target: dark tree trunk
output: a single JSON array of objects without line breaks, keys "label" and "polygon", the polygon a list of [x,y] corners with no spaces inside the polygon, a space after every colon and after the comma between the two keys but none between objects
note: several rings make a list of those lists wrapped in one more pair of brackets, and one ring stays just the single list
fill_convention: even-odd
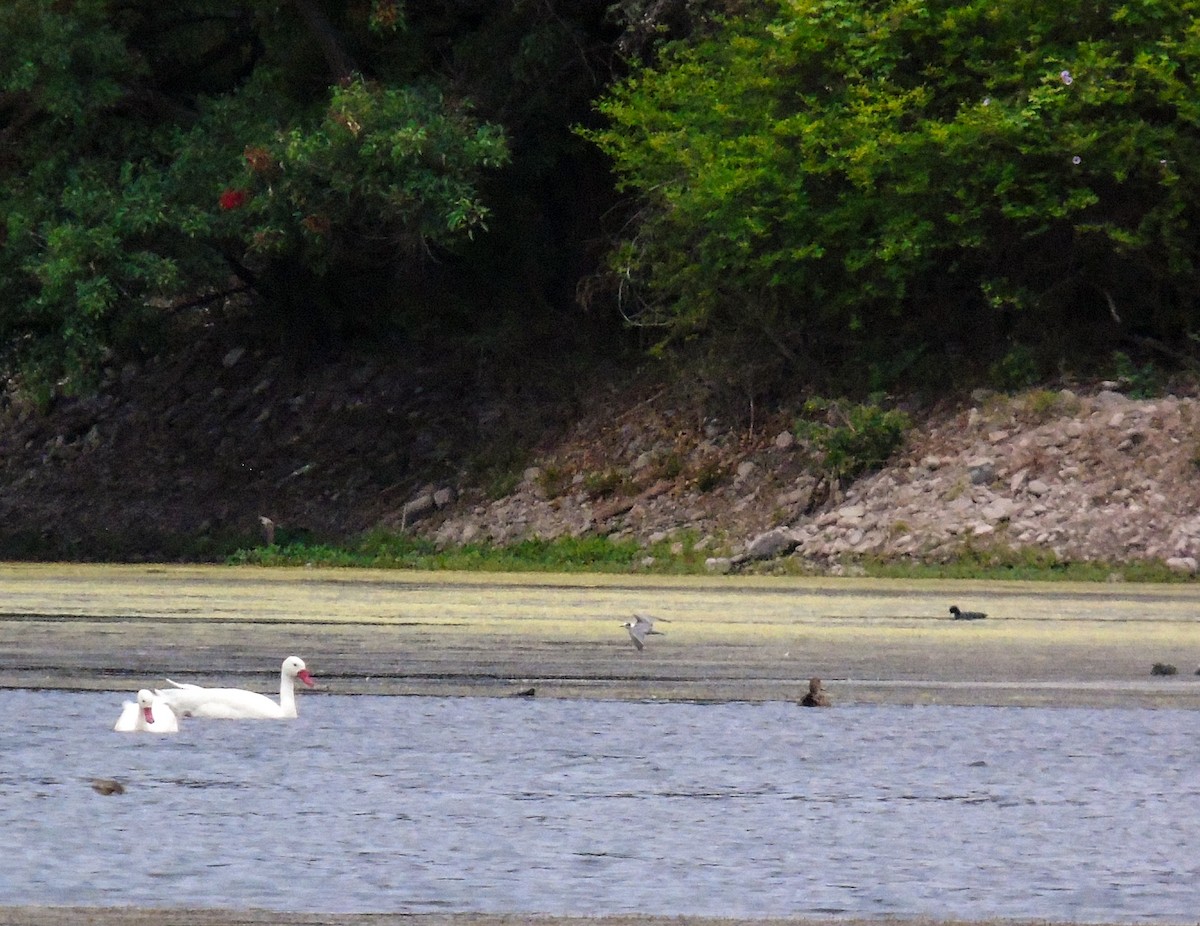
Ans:
[{"label": "dark tree trunk", "polygon": [[344,49],[336,31],[312,0],[294,0],[297,10],[320,48],[335,82],[344,82],[360,69],[348,52]]}]

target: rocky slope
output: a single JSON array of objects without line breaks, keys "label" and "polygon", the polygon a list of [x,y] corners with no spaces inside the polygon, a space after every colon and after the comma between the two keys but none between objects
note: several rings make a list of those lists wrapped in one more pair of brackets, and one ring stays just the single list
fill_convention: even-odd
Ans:
[{"label": "rocky slope", "polygon": [[[920,422],[901,453],[883,470],[858,481],[839,496],[823,497],[804,452],[780,419],[774,432],[757,441],[723,429],[715,421],[690,434],[672,427],[653,408],[633,407],[621,421],[582,423],[557,453],[548,454],[510,497],[449,512],[434,532],[443,543],[598,532],[653,541],[686,536],[715,552],[709,568],[724,570],[745,561],[791,555],[833,570],[862,557],[945,561],[971,550],[1036,548],[1065,561],[1163,560],[1179,571],[1195,572],[1200,552],[1200,404],[1193,398],[1130,399],[1108,387],[1091,391],[1033,392],[1019,397],[984,396],[966,408],[936,413]],[[599,501],[586,490],[598,461],[638,492]],[[714,464],[727,477],[706,491],[684,476],[669,479],[656,472],[666,459],[692,474]],[[547,471],[572,474],[567,492],[547,492]]]},{"label": "rocky slope", "polygon": [[794,416],[787,406],[756,415],[754,425],[714,419],[670,389],[648,383],[592,385],[565,396],[560,385],[497,388],[480,375],[448,374],[445,358],[351,353],[305,366],[239,340],[222,325],[196,323],[183,341],[140,362],[113,363],[100,394],[35,410],[11,388],[0,401],[0,556],[141,559],[210,555],[265,541],[260,516],[279,524],[280,537],[352,538],[374,527],[410,531],[446,544],[594,534],[705,550],[715,571],[785,555],[834,572],[864,556],[945,561],[970,550],[1034,548],[1067,560],[1163,560],[1182,572],[1196,572],[1200,546],[1200,402],[1190,394],[1137,401],[1108,388],[989,397],[925,414],[889,466],[836,492],[813,470],[812,457],[790,431]]}]

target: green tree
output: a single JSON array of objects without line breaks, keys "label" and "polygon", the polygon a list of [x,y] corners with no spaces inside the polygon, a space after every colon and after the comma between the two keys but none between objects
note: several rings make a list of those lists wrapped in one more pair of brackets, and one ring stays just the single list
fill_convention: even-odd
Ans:
[{"label": "green tree", "polygon": [[467,100],[441,89],[406,64],[405,10],[390,0],[353,5],[296,0],[289,4],[195,0],[187,3],[15,0],[0,7],[0,344],[11,361],[46,378],[86,379],[107,345],[138,340],[166,298],[221,289],[232,271],[254,286],[292,324],[333,327],[376,294],[374,287],[432,248],[450,248],[485,229],[488,209],[480,190],[480,178],[509,159],[503,130],[474,116]]},{"label": "green tree", "polygon": [[1049,5],[1020,0],[787,0],[724,21],[716,33],[674,45],[613,89],[599,107],[609,125],[586,133],[610,158],[635,208],[609,265],[630,320],[661,328],[667,338],[742,330],[764,337],[793,362],[866,364],[877,372],[925,350],[937,358],[962,346],[1003,353],[1012,341],[1026,340],[1049,353],[1108,344],[1131,333],[1182,339],[1195,329],[1200,282],[1196,235],[1200,149],[1198,3],[1139,0],[1110,7],[1074,0]]}]

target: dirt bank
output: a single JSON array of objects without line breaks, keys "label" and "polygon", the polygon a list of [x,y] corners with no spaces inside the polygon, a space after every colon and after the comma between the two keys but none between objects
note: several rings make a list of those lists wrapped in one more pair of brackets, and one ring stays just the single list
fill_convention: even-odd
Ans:
[{"label": "dirt bank", "polygon": [[1195,574],[1200,557],[1200,483],[1195,479],[1200,407],[1189,386],[1153,400],[1126,395],[1129,384],[1061,384],[1011,397],[984,393],[936,404],[909,401],[915,427],[886,469],[831,493],[808,449],[791,431],[806,397],[799,386],[795,394],[732,402],[686,378],[668,381],[651,369],[595,370],[583,377],[530,368],[523,382],[496,382],[473,359],[408,349],[342,350],[300,360],[252,339],[243,326],[201,313],[181,320],[174,339],[144,359],[113,360],[98,394],[35,405],[12,388],[0,391],[0,557],[132,561],[213,558],[266,542],[260,516],[277,524],[276,540],[352,542],[374,528],[412,532],[445,544],[591,535],[693,546],[722,566],[767,532],[777,531],[768,556],[792,555],[814,571],[845,570],[864,557],[940,561],[995,549],[1070,560],[1169,561],[1181,575]]}]

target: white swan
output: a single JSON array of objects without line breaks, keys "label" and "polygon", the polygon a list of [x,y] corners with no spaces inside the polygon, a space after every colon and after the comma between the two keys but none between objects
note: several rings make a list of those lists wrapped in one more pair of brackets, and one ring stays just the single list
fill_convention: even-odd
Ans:
[{"label": "white swan", "polygon": [[221,719],[291,719],[297,717],[294,682],[297,677],[308,687],[313,687],[314,683],[303,660],[292,655],[282,662],[280,682],[280,699],[278,703],[259,693],[233,688],[211,688],[166,680],[175,687],[154,692],[178,714],[185,716]]},{"label": "white swan", "polygon": [[136,702],[125,702],[121,713],[113,729],[117,732],[133,732],[174,733],[179,731],[178,719],[174,711],[163,699],[156,697],[155,693],[148,689],[141,689],[138,693]]}]

